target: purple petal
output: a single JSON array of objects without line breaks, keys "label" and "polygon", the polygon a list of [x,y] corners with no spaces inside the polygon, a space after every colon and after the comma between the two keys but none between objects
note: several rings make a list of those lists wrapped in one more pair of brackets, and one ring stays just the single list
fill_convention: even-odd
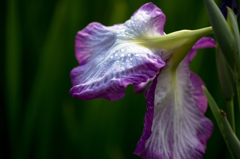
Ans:
[{"label": "purple petal", "polygon": [[[200,78],[189,70],[189,67],[191,59],[191,53],[189,53],[180,64],[176,73],[172,73],[169,66],[164,67],[154,80],[147,90],[146,94],[148,99],[147,104],[147,111],[144,120],[144,130],[134,153],[146,159],[171,159],[175,158],[180,159],[201,159],[206,149],[206,143],[212,132],[213,126],[210,120],[203,116],[207,107],[207,100],[203,93],[201,86],[204,84]],[[206,40],[206,44],[208,44],[208,40]],[[200,42],[196,44],[199,46]]]},{"label": "purple petal", "polygon": [[149,79],[145,82],[143,82],[137,85],[134,85],[134,92],[137,93],[142,93],[148,84],[148,83],[153,82],[151,81],[155,78],[154,77],[150,79]]},{"label": "purple petal", "polygon": [[151,3],[147,3],[134,13],[130,20],[127,21],[123,24],[116,25],[109,27],[104,26],[98,23],[92,23],[82,30],[78,32],[75,42],[75,49],[76,57],[80,65],[71,71],[72,88],[70,92],[73,96],[84,100],[96,98],[104,98],[113,101],[122,98],[125,94],[125,89],[128,84],[138,84],[145,82],[149,79],[154,77],[156,73],[161,67],[165,66],[165,62],[161,58],[161,50],[155,50],[146,48],[136,43],[136,39],[143,37],[143,36],[164,35],[163,29],[165,22],[165,16],[160,9]]},{"label": "purple petal", "polygon": [[[148,111],[145,117],[145,129],[134,153],[146,159],[170,159],[174,158],[183,159],[198,159],[202,158],[206,148],[206,142],[212,132],[212,123],[206,118],[203,115],[199,110],[199,106],[195,99],[197,99],[192,92],[194,84],[190,81],[190,70],[186,71],[186,66],[183,65],[178,67],[177,76],[173,76],[168,68],[164,68],[159,76],[154,81],[148,94]],[[151,120],[152,116],[154,120]]]},{"label": "purple petal", "polygon": [[208,103],[203,90],[202,87],[203,86],[205,86],[206,89],[206,86],[201,79],[201,78],[198,77],[195,73],[191,72],[190,73],[190,78],[192,85],[192,92],[194,99],[198,105],[197,105],[200,112],[203,114],[205,113],[207,109]]},{"label": "purple petal", "polygon": [[208,48],[212,47],[216,47],[215,40],[211,38],[207,37],[204,37],[199,40],[197,42],[192,48],[189,53],[190,59],[191,61],[195,56],[198,48],[199,49]]}]

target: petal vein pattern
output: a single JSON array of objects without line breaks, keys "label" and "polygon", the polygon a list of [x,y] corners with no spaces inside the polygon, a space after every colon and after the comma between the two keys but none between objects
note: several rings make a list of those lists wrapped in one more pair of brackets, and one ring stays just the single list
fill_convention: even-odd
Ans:
[{"label": "petal vein pattern", "polygon": [[160,9],[151,3],[147,3],[134,13],[131,19],[122,24],[120,24],[109,27],[104,26],[99,23],[92,23],[82,30],[78,32],[75,41],[75,54],[80,66],[73,69],[70,74],[73,86],[70,92],[73,96],[84,100],[96,98],[104,98],[113,101],[122,98],[125,94],[125,89],[128,84],[140,84],[141,82],[145,82],[149,79],[154,77],[157,71],[165,65],[165,63],[161,58],[161,50],[157,50],[141,46],[137,40],[148,36],[159,36],[164,35],[163,29],[165,22],[165,16]]},{"label": "petal vein pattern", "polygon": [[201,87],[204,84],[198,76],[189,70],[190,62],[197,47],[198,48],[203,48],[201,44],[205,42],[205,47],[215,47],[215,42],[209,38],[203,38],[198,42],[180,64],[175,72],[168,66],[162,68],[160,72],[153,81],[147,90],[146,95],[148,99],[147,104],[147,110],[144,121],[144,130],[134,153],[144,158],[149,159],[201,159],[205,152],[207,139],[211,136],[213,127],[211,121],[204,116],[207,106],[207,101],[205,96]]}]

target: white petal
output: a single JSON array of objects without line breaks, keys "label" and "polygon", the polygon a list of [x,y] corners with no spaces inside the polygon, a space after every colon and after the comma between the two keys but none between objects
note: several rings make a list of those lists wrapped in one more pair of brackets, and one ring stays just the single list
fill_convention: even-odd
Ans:
[{"label": "white petal", "polygon": [[[150,99],[148,108],[151,108],[151,100],[154,101],[154,109],[153,118],[150,135],[148,133],[150,132],[144,132],[149,135],[144,138],[144,133],[138,144],[135,153],[144,158],[153,159],[158,159],[156,158],[165,159],[200,159],[205,152],[207,139],[209,138],[212,132],[212,125],[211,121],[204,117],[203,113],[199,108],[203,103],[197,103],[196,91],[196,87],[202,87],[194,82],[196,81],[191,79],[191,74],[189,68],[189,55],[180,64],[176,72],[173,72],[168,66],[163,68],[157,79],[154,80],[149,94],[151,96],[151,91],[155,92],[154,98],[148,97]],[[148,109],[148,114],[151,114],[151,109]],[[145,128],[150,126],[146,123],[145,123]],[[194,78],[196,78],[195,74]]]},{"label": "white petal", "polygon": [[125,87],[129,84],[140,84],[141,82],[145,82],[149,79],[154,77],[156,73],[161,67],[165,66],[165,62],[161,58],[161,50],[156,50],[139,45],[136,40],[145,36],[160,35],[164,34],[163,29],[165,21],[165,16],[160,9],[151,3],[147,3],[134,13],[131,19],[122,24],[120,24],[109,27],[104,26],[98,23],[92,23],[82,30],[78,32],[75,42],[76,42],[75,47],[76,57],[80,65],[71,71],[71,76],[73,87],[70,92],[73,96],[82,99],[104,98],[112,101],[122,98],[125,94]]}]

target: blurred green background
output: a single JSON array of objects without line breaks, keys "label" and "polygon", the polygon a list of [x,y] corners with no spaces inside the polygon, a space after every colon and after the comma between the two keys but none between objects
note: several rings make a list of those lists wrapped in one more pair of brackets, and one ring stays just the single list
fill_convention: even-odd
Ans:
[{"label": "blurred green background", "polygon": [[[0,130],[0,147],[0,158],[26,159],[31,158],[37,159],[70,158],[93,159],[97,158],[110,159],[128,159],[141,158],[133,154],[136,145],[142,133],[143,127],[143,121],[146,109],[146,101],[142,94],[134,94],[132,86],[128,86],[125,97],[118,101],[112,102],[102,99],[97,99],[86,101],[72,98],[69,92],[71,85],[69,74],[72,68],[78,65],[74,53],[74,39],[77,32],[91,22],[96,21],[108,26],[126,21],[139,7],[149,1],[141,0],[36,0],[7,0],[1,1],[0,10],[0,24],[1,43],[0,65],[2,69],[1,83]],[[203,1],[189,0],[155,0],[151,1],[162,9],[166,16],[165,32],[168,33],[183,29],[197,29],[210,25],[207,16]],[[219,87],[215,64],[215,52],[213,48],[199,51],[190,68],[202,78],[221,108],[225,110],[224,103]],[[206,116],[214,122],[214,132],[207,144],[207,149],[204,159],[226,159],[230,157],[212,114],[208,108]],[[238,124],[237,134],[240,133]]]}]

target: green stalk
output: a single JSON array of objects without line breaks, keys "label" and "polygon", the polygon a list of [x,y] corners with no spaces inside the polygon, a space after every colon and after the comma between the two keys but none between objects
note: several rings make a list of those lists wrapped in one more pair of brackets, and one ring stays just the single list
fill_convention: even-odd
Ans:
[{"label": "green stalk", "polygon": [[176,70],[178,66],[180,63],[189,52],[195,43],[201,38],[208,35],[213,33],[212,27],[206,27],[201,29],[189,31],[183,34],[186,34],[183,37],[185,40],[179,45],[174,49],[174,53],[171,58],[171,61],[169,61],[169,65],[172,65],[172,70]]},{"label": "green stalk", "polygon": [[131,40],[132,41],[149,48],[154,48],[162,50],[170,50],[175,49],[182,46],[183,45],[195,42],[200,38],[202,37],[213,33],[212,27],[205,27],[205,28],[194,30],[182,30],[174,32],[164,35],[155,36],[147,37],[145,36],[140,38],[136,40],[135,41]]},{"label": "green stalk", "polygon": [[240,82],[237,82],[236,86],[237,84],[237,95],[238,101],[239,111],[240,113]]},{"label": "green stalk", "polygon": [[233,48],[234,53],[233,55],[234,69],[236,81],[237,91],[238,100],[239,110],[240,112],[240,38],[238,25],[236,17],[234,13],[231,8],[227,7],[228,13],[227,21],[232,33],[234,41],[234,50]]},{"label": "green stalk", "polygon": [[[54,100],[58,99],[54,93],[58,77],[57,74],[61,69],[56,63],[61,63],[64,54],[61,51],[64,42],[59,43],[59,39],[61,39],[61,33],[63,29],[64,25],[64,20],[67,14],[66,13],[68,5],[68,1],[60,1],[56,7],[51,25],[50,25],[48,33],[42,50],[39,68],[34,82],[31,90],[24,116],[22,127],[19,138],[20,141],[17,146],[18,147],[17,152],[13,154],[13,159],[21,159],[30,158],[31,146],[33,143],[33,136],[35,132],[37,126],[39,126],[40,134],[39,138],[37,140],[37,148],[34,152],[37,154],[35,158],[47,158],[49,151],[47,151],[51,149],[51,142],[49,142],[51,138],[51,132],[53,128],[54,110]],[[47,111],[43,113],[43,116],[41,112],[45,110]],[[56,56],[55,52],[60,54]],[[38,123],[40,119],[40,124]]]},{"label": "green stalk", "polygon": [[21,42],[20,34],[19,17],[17,9],[17,4],[16,0],[9,0],[8,2],[7,0],[6,31],[6,47],[5,70],[6,74],[5,79],[6,83],[5,87],[6,91],[6,102],[7,120],[9,136],[11,150],[11,155],[15,153],[15,149],[16,147],[15,145],[18,139],[17,134],[19,119],[19,113],[21,105],[21,70],[22,72],[21,65],[21,47],[20,40]]},{"label": "green stalk", "polygon": [[193,30],[182,30],[171,33],[161,36],[146,37],[142,37],[134,41],[132,39],[131,41],[148,48],[155,48],[155,49],[168,51],[169,55],[170,57],[171,55],[171,61],[169,61],[169,65],[171,65],[173,72],[177,68],[179,64],[187,54],[194,44],[201,38],[208,35],[213,33],[212,27],[201,28],[203,29]]},{"label": "green stalk", "polygon": [[224,111],[220,110],[219,109],[219,108],[215,101],[211,95],[203,85],[202,87],[204,92],[206,96],[211,110],[216,120],[221,133],[226,144],[233,158],[240,159],[240,152],[239,154],[240,148],[240,142],[233,131],[226,117],[226,113]]},{"label": "green stalk", "polygon": [[227,113],[227,117],[230,124],[232,128],[234,133],[235,133],[236,130],[235,125],[235,119],[234,112],[234,108],[233,97],[232,99],[226,100],[224,101],[226,101]]},{"label": "green stalk", "polygon": [[214,35],[219,44],[220,47],[227,61],[231,67],[232,69],[233,67],[233,63],[232,58],[233,54],[233,36],[232,36],[230,28],[229,28],[227,23],[219,8],[214,1],[215,0],[204,0],[205,7],[207,11],[210,23],[213,28]]},{"label": "green stalk", "polygon": [[232,128],[235,133],[235,124],[234,109],[234,105],[233,101],[234,97],[233,76],[232,71],[225,58],[220,48],[217,43],[216,50],[216,56],[217,70],[219,81],[220,87],[224,97],[226,103],[227,111],[227,117],[229,122],[232,127]]}]

